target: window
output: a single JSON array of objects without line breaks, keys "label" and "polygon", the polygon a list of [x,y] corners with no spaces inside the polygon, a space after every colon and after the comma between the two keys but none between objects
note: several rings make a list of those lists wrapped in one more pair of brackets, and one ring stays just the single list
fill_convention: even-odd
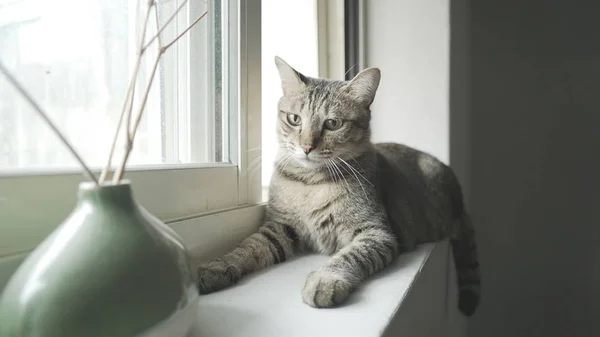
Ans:
[{"label": "window", "polygon": [[[62,130],[77,147],[88,164],[99,167],[104,165],[128,83],[126,76],[135,65],[135,52],[139,31],[135,26],[138,15],[137,0],[97,0],[85,2],[74,0],[60,0],[55,2],[23,0],[9,2],[2,7],[3,24],[0,29],[3,48],[0,55],[60,126]],[[222,13],[221,1],[191,1],[173,23],[167,27],[162,36],[166,40],[172,40],[179,31],[207,9],[212,13],[197,25],[166,54],[158,70],[146,113],[129,163],[134,166],[201,163],[229,163],[229,122],[225,90],[230,83],[223,83],[223,72],[228,70],[228,47],[223,41]],[[2,150],[0,158],[0,168],[12,170],[79,168],[77,164],[43,121],[31,112],[26,102],[9,90],[3,90],[2,105]],[[165,1],[159,8],[162,23],[178,8],[178,1]],[[142,68],[142,76],[150,76],[151,58],[146,58]],[[26,7],[27,18],[16,15]]]},{"label": "window", "polygon": [[[131,180],[137,199],[151,212],[168,223],[188,224],[199,215],[222,214],[232,221],[240,212],[228,212],[234,208],[257,205],[265,201],[276,149],[275,134],[276,103],[282,92],[273,56],[278,55],[309,76],[325,76],[342,79],[344,71],[343,10],[344,1],[268,0],[160,0],[159,20],[162,24],[182,5],[182,10],[160,36],[166,40],[172,39],[206,10],[207,15],[164,55],[154,79],[147,109],[138,134],[125,178]],[[135,40],[140,31],[135,22],[138,0],[58,0],[51,3],[43,0],[0,0],[0,58],[41,104],[96,173],[105,165],[132,67]],[[46,126],[0,75],[0,257],[31,250],[66,217],[75,203],[77,186],[83,177],[77,164]],[[142,73],[149,77],[152,64],[142,64]]]},{"label": "window", "polygon": [[[131,180],[137,197],[146,208],[165,221],[191,217],[199,214],[260,202],[260,177],[248,179],[247,164],[259,156],[247,150],[260,146],[260,0],[221,0],[203,1],[163,0],[159,2],[159,22],[163,23],[182,5],[182,10],[160,36],[163,40],[170,41],[206,10],[207,15],[165,54],[155,76],[146,111],[137,135],[125,178]],[[140,33],[136,24],[138,0],[59,0],[50,2],[42,0],[0,0],[0,59],[24,85],[74,145],[85,161],[97,172],[104,166],[116,128],[135,55],[135,42]],[[0,257],[32,248],[62,221],[74,205],[78,183],[83,180],[79,167],[56,137],[8,83],[4,77],[0,75],[0,233]],[[151,62],[150,57],[141,67],[142,76],[150,76]]]}]

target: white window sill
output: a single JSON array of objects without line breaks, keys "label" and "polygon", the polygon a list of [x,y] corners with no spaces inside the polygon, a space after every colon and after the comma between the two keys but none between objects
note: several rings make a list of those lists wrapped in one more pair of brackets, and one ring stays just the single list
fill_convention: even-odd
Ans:
[{"label": "white window sill", "polygon": [[214,337],[264,337],[273,336],[298,337],[342,336],[346,337],[393,336],[462,336],[462,328],[455,319],[449,319],[455,312],[456,302],[449,296],[450,275],[448,267],[448,243],[422,245],[416,252],[404,254],[385,270],[373,277],[351,297],[345,305],[334,309],[315,309],[303,304],[300,294],[306,275],[325,263],[329,257],[316,255],[304,256],[246,277],[237,285],[222,291],[201,297],[199,317],[189,337],[209,336]]},{"label": "white window sill", "polygon": [[[309,337],[330,336],[359,337],[404,335],[413,337],[422,336],[440,337],[447,336],[465,336],[465,320],[457,310],[455,273],[448,242],[423,245],[414,252],[402,254],[397,261],[367,281],[343,306],[333,309],[315,309],[303,304],[300,294],[306,275],[326,262],[327,256],[312,255],[300,257],[246,277],[235,286],[213,294],[201,296],[199,315],[190,337],[284,336],[289,337],[298,336]],[[175,222],[170,225],[185,241],[191,253],[199,262],[214,258],[226,252],[257,229],[262,220],[265,205],[257,205]],[[0,258],[0,293],[10,276],[26,256],[26,252]]]}]

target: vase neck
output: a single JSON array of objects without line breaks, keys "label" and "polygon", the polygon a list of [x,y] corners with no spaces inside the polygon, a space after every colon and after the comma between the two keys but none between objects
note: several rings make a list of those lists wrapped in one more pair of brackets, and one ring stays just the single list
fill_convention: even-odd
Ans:
[{"label": "vase neck", "polygon": [[117,184],[96,185],[90,182],[84,182],[79,185],[78,196],[78,202],[90,202],[96,204],[111,204],[118,205],[121,207],[129,207],[135,205],[130,182],[128,181],[122,181],[121,183]]}]

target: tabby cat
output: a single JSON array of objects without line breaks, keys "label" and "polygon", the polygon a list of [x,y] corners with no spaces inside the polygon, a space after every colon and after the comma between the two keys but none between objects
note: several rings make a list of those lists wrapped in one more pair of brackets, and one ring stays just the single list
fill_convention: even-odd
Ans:
[{"label": "tabby cat", "polygon": [[464,204],[460,185],[452,170],[431,155],[400,144],[390,143],[373,144],[370,140],[370,108],[380,81],[380,69],[374,68],[365,69],[348,82],[306,77],[277,56],[275,60],[282,83],[283,94],[278,104],[278,154],[271,182],[265,220],[259,230],[244,240],[232,251],[220,258],[200,266],[198,272],[200,293],[209,293],[233,285],[246,274],[289,259],[300,251],[312,251],[332,255],[328,263],[308,275],[301,293],[303,301],[310,306],[320,308],[332,307],[344,302],[363,281],[389,264],[401,253],[411,251],[422,243],[450,239],[458,277],[459,309],[468,317],[476,311],[480,296],[480,275],[473,228]]}]

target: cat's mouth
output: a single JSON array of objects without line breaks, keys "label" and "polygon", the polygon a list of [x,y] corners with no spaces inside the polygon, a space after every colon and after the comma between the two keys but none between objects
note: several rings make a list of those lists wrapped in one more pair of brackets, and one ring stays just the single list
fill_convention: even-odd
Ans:
[{"label": "cat's mouth", "polygon": [[324,162],[323,158],[313,157],[314,156],[309,156],[302,154],[304,155],[299,155],[295,157],[296,162],[303,167],[307,168],[316,169],[322,167]]}]

